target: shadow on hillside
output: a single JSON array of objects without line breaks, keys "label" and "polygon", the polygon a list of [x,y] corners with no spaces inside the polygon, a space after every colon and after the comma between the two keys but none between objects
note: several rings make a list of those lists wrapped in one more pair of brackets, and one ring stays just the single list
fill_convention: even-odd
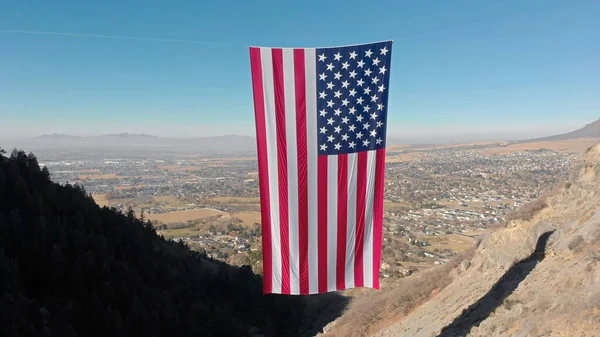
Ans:
[{"label": "shadow on hillside", "polygon": [[298,335],[307,337],[316,335],[322,332],[325,326],[341,316],[349,304],[350,298],[334,291],[330,293],[327,293],[304,296],[306,302],[305,313],[305,321],[301,330]]},{"label": "shadow on hillside", "polygon": [[486,294],[476,302],[462,312],[462,314],[451,323],[442,329],[438,337],[453,337],[466,336],[474,326],[478,326],[484,320],[502,304],[505,298],[509,296],[536,266],[536,264],[544,259],[546,246],[549,239],[554,230],[543,233],[538,239],[535,250],[530,256],[511,267]]}]

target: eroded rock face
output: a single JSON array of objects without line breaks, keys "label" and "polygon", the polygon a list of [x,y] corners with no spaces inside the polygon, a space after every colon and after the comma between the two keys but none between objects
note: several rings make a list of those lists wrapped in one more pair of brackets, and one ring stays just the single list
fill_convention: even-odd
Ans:
[{"label": "eroded rock face", "polygon": [[377,334],[379,336],[600,336],[600,145],[595,145],[573,164],[569,182],[564,185],[558,193],[547,200],[547,207],[543,209],[530,221],[514,221],[505,228],[497,231],[482,240],[474,257],[469,264],[459,266],[460,271],[454,281],[431,300],[394,325]]}]

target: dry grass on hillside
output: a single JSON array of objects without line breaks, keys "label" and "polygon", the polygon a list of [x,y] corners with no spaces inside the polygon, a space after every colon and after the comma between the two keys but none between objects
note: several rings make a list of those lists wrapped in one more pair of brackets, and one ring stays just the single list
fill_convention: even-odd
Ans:
[{"label": "dry grass on hillside", "polygon": [[339,337],[366,336],[379,330],[403,317],[433,296],[452,281],[451,271],[458,266],[465,260],[470,260],[475,251],[475,247],[461,254],[456,256],[447,264],[435,267],[418,273],[413,276],[401,279],[385,288],[378,291],[374,291],[370,294],[364,294],[355,298],[343,315],[335,324],[334,330],[325,335],[329,337]]},{"label": "dry grass on hillside", "polygon": [[536,214],[540,211],[548,206],[545,200],[541,199],[537,199],[533,201],[524,205],[515,211],[508,214],[507,218],[510,220],[520,220],[529,221],[533,219]]},{"label": "dry grass on hillside", "polygon": [[[507,216],[508,221],[519,220],[527,221],[531,221],[540,211],[548,207],[547,200],[552,197],[558,195],[563,189],[567,189],[571,187],[564,184],[558,184],[549,191],[541,195],[538,199],[534,200],[511,212]],[[507,224],[504,224],[500,227],[503,227]]]}]

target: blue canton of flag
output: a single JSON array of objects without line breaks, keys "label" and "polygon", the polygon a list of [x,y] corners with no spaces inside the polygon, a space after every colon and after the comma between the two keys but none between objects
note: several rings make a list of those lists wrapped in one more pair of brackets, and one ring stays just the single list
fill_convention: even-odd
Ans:
[{"label": "blue canton of flag", "polygon": [[357,46],[345,47],[324,48],[316,49],[317,61],[316,68],[317,72],[318,148],[318,155],[337,155],[384,148],[386,139],[387,106],[390,68],[391,62],[391,41]]}]

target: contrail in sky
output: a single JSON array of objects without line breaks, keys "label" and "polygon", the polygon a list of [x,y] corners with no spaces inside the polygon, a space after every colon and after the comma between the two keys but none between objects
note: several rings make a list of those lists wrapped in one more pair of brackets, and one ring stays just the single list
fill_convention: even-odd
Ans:
[{"label": "contrail in sky", "polygon": [[196,44],[213,45],[227,45],[231,43],[205,41],[185,40],[175,39],[153,38],[141,37],[121,36],[107,35],[93,34],[71,33],[52,32],[42,31],[14,30],[0,30],[0,33],[30,34],[39,35],[56,35],[61,36],[84,37],[102,38],[121,39],[131,40],[148,41],[164,42],[183,43]]}]

